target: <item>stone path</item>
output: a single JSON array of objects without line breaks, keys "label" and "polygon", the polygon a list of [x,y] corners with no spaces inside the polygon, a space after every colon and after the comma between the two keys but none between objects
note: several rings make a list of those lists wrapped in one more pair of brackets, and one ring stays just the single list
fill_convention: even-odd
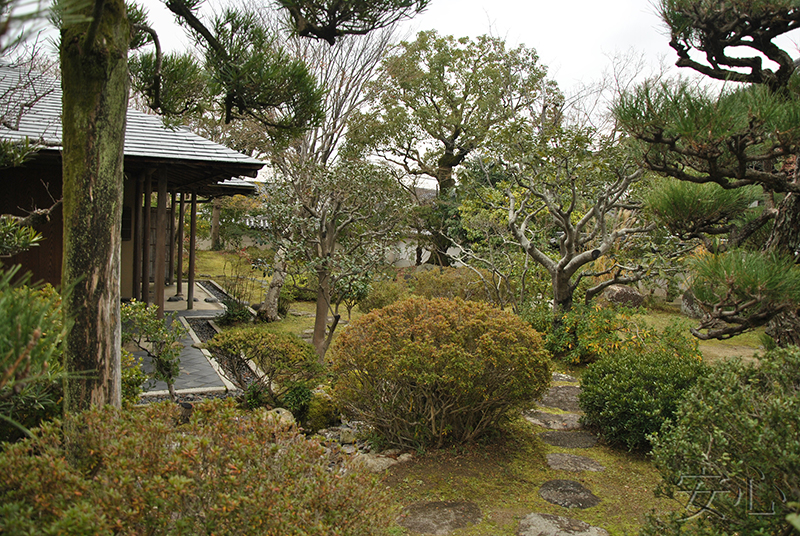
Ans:
[{"label": "stone path", "polygon": [[[552,386],[539,403],[539,407],[524,414],[530,422],[548,430],[539,434],[544,443],[555,447],[588,449],[596,445],[597,438],[581,428],[579,400],[580,386],[576,379],[568,375],[553,373],[553,381],[561,384]],[[539,494],[543,499],[566,509],[585,509],[594,507],[603,500],[579,482],[568,478],[584,471],[602,471],[606,468],[590,457],[568,453],[552,452],[546,455],[547,463],[551,469],[565,472],[565,478],[546,481],[540,487]],[[477,504],[465,502],[432,502],[412,504],[404,509],[397,522],[412,534],[447,536],[457,529],[480,522],[481,514]],[[516,532],[517,536],[608,536],[608,531],[571,518],[547,514],[532,513],[521,520]]]}]

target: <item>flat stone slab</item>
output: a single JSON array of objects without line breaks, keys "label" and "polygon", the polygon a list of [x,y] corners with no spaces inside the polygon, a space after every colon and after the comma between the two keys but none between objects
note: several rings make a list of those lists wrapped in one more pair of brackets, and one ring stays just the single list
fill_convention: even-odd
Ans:
[{"label": "flat stone slab", "polygon": [[553,469],[576,472],[583,471],[593,471],[597,472],[602,471],[606,468],[596,461],[587,457],[564,453],[549,453],[546,456],[548,466]]},{"label": "flat stone slab", "polygon": [[552,381],[557,382],[567,382],[578,383],[578,381],[575,377],[565,374],[554,372],[552,375]]},{"label": "flat stone slab", "polygon": [[549,431],[538,434],[544,442],[552,446],[567,448],[591,448],[597,444],[597,438],[589,432],[581,431]]},{"label": "flat stone slab", "polygon": [[528,411],[523,414],[528,421],[536,425],[552,430],[578,430],[583,427],[580,421],[580,415],[574,413],[554,414],[541,411]]},{"label": "flat stone slab", "polygon": [[601,500],[590,491],[578,482],[571,480],[552,480],[544,483],[541,487],[539,493],[542,498],[547,501],[568,508],[573,508],[586,509],[597,505]]},{"label": "flat stone slab", "polygon": [[581,412],[580,407],[578,402],[578,398],[581,388],[577,385],[552,386],[539,403],[540,406],[555,408],[569,412]]},{"label": "flat stone slab", "polygon": [[463,528],[480,522],[482,516],[479,507],[472,502],[460,501],[452,501],[448,502],[439,501],[435,502],[423,502],[415,503],[404,508],[398,519],[399,524],[413,533],[438,536],[447,536],[457,529]]},{"label": "flat stone slab", "polygon": [[609,534],[606,530],[593,526],[581,521],[560,516],[548,514],[538,514],[534,513],[527,516],[520,521],[517,536],[608,536]]}]

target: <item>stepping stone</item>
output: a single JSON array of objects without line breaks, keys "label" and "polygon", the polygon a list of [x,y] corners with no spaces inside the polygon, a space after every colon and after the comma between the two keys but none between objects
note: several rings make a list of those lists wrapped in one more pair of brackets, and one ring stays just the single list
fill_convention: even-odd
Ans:
[{"label": "stepping stone", "polygon": [[577,430],[582,428],[580,421],[580,415],[574,413],[554,414],[541,411],[528,411],[523,414],[528,421],[536,425],[552,430]]},{"label": "stepping stone", "polygon": [[576,472],[581,471],[602,471],[606,468],[594,460],[587,457],[563,453],[549,453],[546,456],[548,466],[553,469]]},{"label": "stepping stone", "polygon": [[457,529],[478,523],[481,519],[481,513],[479,507],[472,502],[460,501],[452,502],[425,502],[415,503],[404,508],[398,519],[399,524],[413,533],[440,536],[447,536]]},{"label": "stepping stone", "polygon": [[539,493],[542,498],[547,501],[568,508],[573,508],[586,509],[597,505],[601,500],[590,491],[578,482],[570,480],[552,480],[544,483],[541,487]]},{"label": "stepping stone", "polygon": [[554,386],[549,389],[548,393],[544,395],[539,405],[547,407],[557,408],[563,411],[572,412],[581,412],[578,400],[578,396],[581,389],[579,385],[564,385],[562,386]]},{"label": "stepping stone", "polygon": [[574,519],[548,514],[539,514],[533,513],[522,519],[517,532],[517,536],[607,536],[610,534],[605,530]]},{"label": "stepping stone", "polygon": [[557,382],[564,382],[579,383],[576,378],[569,375],[564,374],[560,373],[552,373],[552,381]]},{"label": "stepping stone", "polygon": [[596,437],[589,433],[584,431],[550,431],[539,434],[543,441],[548,444],[554,446],[568,448],[590,448],[596,445],[597,441]]}]

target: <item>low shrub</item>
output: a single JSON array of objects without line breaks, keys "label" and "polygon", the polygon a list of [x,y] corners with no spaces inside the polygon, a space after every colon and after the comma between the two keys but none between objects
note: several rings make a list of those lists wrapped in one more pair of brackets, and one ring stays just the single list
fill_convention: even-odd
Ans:
[{"label": "low shrub", "polygon": [[571,310],[561,315],[558,326],[554,325],[548,330],[546,338],[546,347],[555,360],[572,365],[583,365],[595,362],[605,356],[610,355],[622,349],[626,343],[626,337],[622,335],[627,329],[632,310],[624,307],[574,304]]},{"label": "low shrub", "polygon": [[336,339],[332,348],[335,396],[343,408],[370,425],[390,444],[406,447],[436,446],[473,440],[487,429],[539,397],[550,383],[550,362],[539,334],[517,317],[483,303],[441,299],[431,300],[415,297],[394,304],[361,317]]},{"label": "low shrub", "polygon": [[395,280],[379,280],[371,282],[366,296],[359,300],[358,305],[360,311],[365,314],[392,304],[402,300],[409,296],[409,291],[407,285],[402,282]]},{"label": "low shrub", "polygon": [[61,408],[63,369],[61,365],[64,332],[61,313],[61,298],[51,286],[40,287],[26,285],[30,277],[24,276],[15,283],[19,276],[19,266],[0,271],[0,441],[14,441],[24,436],[27,428],[38,426],[42,421],[56,417],[61,413]]},{"label": "low shrub", "polygon": [[698,349],[697,341],[683,336],[677,327],[671,327],[661,333],[649,332],[629,341],[624,349],[606,356],[588,366],[582,377],[582,390],[580,396],[580,405],[584,412],[583,421],[587,426],[598,428],[608,443],[623,446],[631,450],[646,450],[650,448],[649,435],[659,431],[665,421],[672,418],[686,393],[707,371]]},{"label": "low shrub", "polygon": [[127,406],[131,406],[137,403],[143,390],[143,385],[149,379],[142,368],[142,359],[123,349],[121,356],[121,392],[123,405]]},{"label": "low shrub", "polygon": [[[800,348],[772,350],[760,358],[758,364],[745,364],[735,359],[718,364],[688,392],[677,412],[674,424],[663,429],[654,439],[653,460],[663,479],[657,490],[660,495],[684,499],[685,510],[676,515],[650,518],[642,533],[646,535],[786,535],[795,533],[791,521],[800,510],[800,368]],[[680,518],[693,518],[682,522]]]},{"label": "low shrub", "polygon": [[122,411],[107,407],[68,418],[63,427],[51,422],[34,432],[34,437],[9,446],[0,455],[0,534],[64,534],[279,535],[288,534],[356,536],[382,534],[392,519],[385,486],[356,466],[341,466],[338,454],[300,436],[295,428],[281,424],[262,410],[250,412],[238,411],[230,400],[197,404],[188,424],[176,425],[181,410],[171,403],[154,404],[137,411]]},{"label": "low shrub", "polygon": [[[413,294],[427,298],[444,298],[453,299],[458,298],[470,301],[492,302],[492,295],[484,280],[472,269],[464,267],[459,268],[451,267],[437,267],[428,270],[417,272],[409,282],[413,289]],[[491,274],[484,271],[483,276],[491,281]]]},{"label": "low shrub", "polygon": [[255,381],[259,388],[249,387],[258,391],[266,403],[273,406],[285,406],[294,400],[285,398],[292,390],[313,388],[322,371],[322,367],[312,346],[293,335],[284,333],[274,333],[257,326],[224,331],[205,343],[205,347],[213,353],[221,354],[223,367],[227,375],[242,389],[248,389],[249,378],[243,371],[250,370],[246,362],[250,360],[258,367],[259,374]]}]

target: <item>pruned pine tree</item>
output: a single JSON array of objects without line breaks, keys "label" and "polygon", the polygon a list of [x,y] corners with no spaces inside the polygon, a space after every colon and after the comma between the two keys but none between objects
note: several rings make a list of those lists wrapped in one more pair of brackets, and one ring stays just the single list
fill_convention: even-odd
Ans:
[{"label": "pruned pine tree", "polygon": [[[795,61],[776,40],[800,26],[800,8],[791,0],[746,1],[730,0],[723,2],[676,0],[661,0],[660,12],[671,33],[670,44],[678,56],[677,65],[691,69],[718,83],[705,85],[683,79],[644,83],[621,97],[615,113],[628,132],[642,143],[642,160],[649,169],[682,182],[668,186],[674,195],[661,202],[663,219],[675,232],[704,242],[709,254],[697,262],[694,281],[706,315],[694,332],[700,338],[727,338],[768,323],[768,332],[779,345],[800,344],[800,288],[791,285],[780,293],[772,292],[783,283],[767,274],[785,273],[787,281],[793,280],[800,249],[800,168],[795,164],[800,147],[800,80],[795,73]],[[688,206],[685,199],[702,198],[704,202]],[[736,255],[726,261],[718,255]],[[740,192],[722,195],[719,190]]]}]

